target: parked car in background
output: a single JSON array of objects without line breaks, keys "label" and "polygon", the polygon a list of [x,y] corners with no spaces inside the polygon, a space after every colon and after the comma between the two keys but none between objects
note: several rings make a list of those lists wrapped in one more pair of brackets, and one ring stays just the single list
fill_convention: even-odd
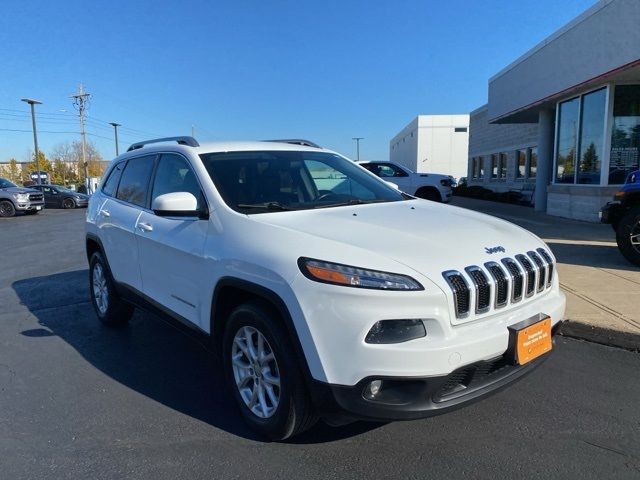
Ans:
[{"label": "parked car in background", "polygon": [[36,214],[43,209],[45,205],[42,192],[33,189],[20,187],[6,179],[0,177],[0,217],[13,217],[17,212],[21,211],[27,214]]},{"label": "parked car in background", "polygon": [[384,180],[394,183],[402,191],[416,197],[439,202],[450,202],[452,194],[452,187],[455,183],[453,177],[447,175],[426,173],[416,173],[401,165],[391,162],[361,161],[358,164],[365,168]]},{"label": "parked car in background", "polygon": [[46,185],[35,185],[30,188],[40,190],[44,195],[45,204],[47,208],[55,207],[69,209],[88,206],[89,195],[73,191],[62,186],[53,184],[48,184]]},{"label": "parked car in background", "polygon": [[616,233],[616,239],[619,249],[626,259],[636,265],[640,266],[640,169],[628,175],[625,183],[619,191],[615,193],[613,201],[607,203],[601,210],[600,214],[601,222],[611,224]]}]

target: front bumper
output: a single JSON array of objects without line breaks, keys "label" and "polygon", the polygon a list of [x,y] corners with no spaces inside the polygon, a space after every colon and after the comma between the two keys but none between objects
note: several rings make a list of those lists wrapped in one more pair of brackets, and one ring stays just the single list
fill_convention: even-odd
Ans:
[{"label": "front bumper", "polygon": [[27,202],[17,202],[15,205],[16,210],[21,211],[32,211],[43,210],[44,208],[44,201],[39,202],[29,201]]},{"label": "front bumper", "polygon": [[[481,361],[460,368],[447,375],[423,378],[389,377],[367,377],[354,386],[333,385],[315,381],[313,387],[313,396],[316,400],[316,407],[321,415],[330,423],[336,424],[347,423],[354,420],[390,421],[399,420],[409,420],[439,415],[465,406],[497,392],[531,372],[541,364],[552,354],[554,350],[524,365],[515,365],[507,353],[487,361]],[[365,398],[366,387],[372,380],[383,380],[379,398],[372,400]],[[553,343],[556,347],[555,336],[560,328],[561,322],[557,322],[552,331],[554,338]]]},{"label": "front bumper", "polygon": [[612,201],[614,202],[609,202],[605,205],[604,205],[599,213],[601,223],[610,224],[616,222],[619,216],[620,209],[621,203],[617,201]]}]

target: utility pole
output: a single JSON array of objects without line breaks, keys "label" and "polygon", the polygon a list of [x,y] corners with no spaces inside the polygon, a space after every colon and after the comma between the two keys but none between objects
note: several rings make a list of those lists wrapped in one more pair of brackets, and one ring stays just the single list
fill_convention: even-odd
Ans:
[{"label": "utility pole", "polygon": [[35,117],[35,113],[34,104],[42,104],[42,102],[32,99],[26,98],[22,98],[21,101],[28,103],[30,106],[31,111],[33,132],[34,140],[35,158],[37,174],[37,184],[41,186],[41,178],[39,164],[39,151],[38,146],[36,126]]},{"label": "utility pole", "polygon": [[88,164],[86,160],[86,143],[85,120],[85,115],[86,105],[91,94],[84,92],[82,83],[79,83],[78,92],[72,96],[74,107],[76,107],[78,111],[80,122],[80,131],[82,142],[82,163],[84,168],[85,182],[87,193],[91,193],[88,171]]},{"label": "utility pole", "polygon": [[115,139],[115,143],[116,157],[119,156],[119,151],[118,136],[117,127],[121,126],[122,125],[114,122],[111,122],[110,125],[112,125],[114,127]]},{"label": "utility pole", "polygon": [[362,140],[365,138],[363,137],[354,137],[351,139],[356,141],[356,146],[357,150],[356,161],[359,161],[360,159],[360,147],[359,149],[360,140]]}]

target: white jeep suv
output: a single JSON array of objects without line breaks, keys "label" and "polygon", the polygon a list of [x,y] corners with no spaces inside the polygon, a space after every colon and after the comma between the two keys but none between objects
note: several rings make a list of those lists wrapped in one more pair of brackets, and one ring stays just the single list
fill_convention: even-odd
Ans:
[{"label": "white jeep suv", "polygon": [[255,430],[279,440],[307,429],[320,417],[337,426],[356,419],[377,420],[415,419],[445,412],[480,398],[520,378],[547,358],[565,310],[565,299],[559,288],[553,255],[545,243],[531,233],[502,220],[467,210],[409,197],[341,155],[304,141],[267,141],[199,144],[193,137],[174,137],[135,144],[113,161],[89,204],[86,227],[92,303],[99,319],[108,324],[126,323],[135,305],[159,311],[207,336],[223,360],[225,375],[242,415]]}]

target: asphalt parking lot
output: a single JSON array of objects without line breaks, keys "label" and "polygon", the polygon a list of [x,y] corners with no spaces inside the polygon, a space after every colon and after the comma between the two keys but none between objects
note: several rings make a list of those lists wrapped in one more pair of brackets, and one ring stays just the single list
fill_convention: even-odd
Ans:
[{"label": "asphalt parking lot", "polygon": [[84,210],[48,210],[37,216],[0,219],[0,466],[0,479],[234,478],[640,478],[640,354],[561,337],[551,358],[526,379],[486,400],[447,415],[414,422],[382,424],[356,423],[339,429],[321,425],[285,444],[269,443],[255,437],[240,420],[222,382],[211,353],[196,340],[150,314],[137,313],[130,325],[115,330],[102,326],[94,316],[88,297],[87,265],[83,247]]}]

